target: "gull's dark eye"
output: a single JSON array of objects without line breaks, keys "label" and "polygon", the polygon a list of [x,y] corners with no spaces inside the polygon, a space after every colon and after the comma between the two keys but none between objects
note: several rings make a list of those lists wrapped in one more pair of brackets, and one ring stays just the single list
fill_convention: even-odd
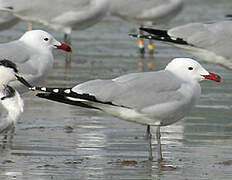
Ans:
[{"label": "gull's dark eye", "polygon": [[45,41],[48,41],[50,39],[48,38],[44,38]]},{"label": "gull's dark eye", "polygon": [[193,70],[193,67],[188,67],[188,70]]}]

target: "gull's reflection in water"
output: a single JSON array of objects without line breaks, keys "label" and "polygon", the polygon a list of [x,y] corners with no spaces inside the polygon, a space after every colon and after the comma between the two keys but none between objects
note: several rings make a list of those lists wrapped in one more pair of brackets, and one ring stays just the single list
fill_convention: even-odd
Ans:
[{"label": "gull's reflection in water", "polygon": [[154,64],[155,57],[149,55],[148,58],[144,56],[145,57],[140,57],[137,64],[137,68],[138,72],[152,71],[155,67]]}]

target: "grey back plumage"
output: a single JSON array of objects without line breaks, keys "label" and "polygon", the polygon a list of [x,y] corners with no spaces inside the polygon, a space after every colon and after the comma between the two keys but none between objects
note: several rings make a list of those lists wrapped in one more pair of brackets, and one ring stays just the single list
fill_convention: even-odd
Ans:
[{"label": "grey back plumage", "polygon": [[229,47],[232,47],[232,21],[223,21],[221,22],[208,24],[200,23],[192,23],[177,27],[172,29],[168,31],[168,34],[173,37],[177,37],[182,38],[190,44],[200,48],[202,48],[216,53],[216,54],[226,58],[227,59],[231,59],[232,53]]},{"label": "grey back plumage", "polygon": [[[173,74],[167,71],[159,71],[157,72],[135,73],[122,76],[118,78],[111,80],[97,80],[89,81],[85,83],[75,86],[72,90],[79,93],[88,93],[95,96],[99,101],[107,102],[111,102],[116,105],[120,106],[120,105],[139,110],[140,109],[148,106],[167,102],[177,100],[182,98],[182,94],[177,90],[181,88],[181,80],[177,78],[173,78]],[[162,80],[158,79],[162,76]]]}]

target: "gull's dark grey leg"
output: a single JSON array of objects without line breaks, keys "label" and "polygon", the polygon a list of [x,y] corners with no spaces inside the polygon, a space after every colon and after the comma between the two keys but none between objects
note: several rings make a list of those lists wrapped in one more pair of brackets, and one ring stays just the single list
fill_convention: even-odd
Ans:
[{"label": "gull's dark grey leg", "polygon": [[33,30],[33,23],[32,22],[28,22],[28,28],[29,32],[31,30]]},{"label": "gull's dark grey leg", "polygon": [[162,156],[161,141],[160,126],[157,126],[156,132],[157,146],[158,158],[158,162],[162,162],[163,159]]},{"label": "gull's dark grey leg", "polygon": [[149,160],[152,161],[153,160],[152,151],[152,145],[151,138],[152,140],[152,135],[150,131],[150,125],[147,125],[147,134],[148,146],[149,156]]},{"label": "gull's dark grey leg", "polygon": [[147,45],[149,57],[152,58],[154,53],[154,47],[153,40],[149,39],[149,44]]},{"label": "gull's dark grey leg", "polygon": [[[144,57],[145,52],[145,48],[144,41],[143,39],[139,38],[138,42],[139,52],[142,58],[143,57]],[[141,35],[143,35],[143,31],[139,30],[138,34]]]},{"label": "gull's dark grey leg", "polygon": [[[65,32],[64,37],[64,41],[66,44],[71,46],[71,35],[70,34],[66,34]],[[68,53],[67,51],[66,56],[66,63],[70,63],[71,61],[71,53]]]},{"label": "gull's dark grey leg", "polygon": [[3,139],[2,142],[3,140],[3,145],[5,145],[7,143],[8,139],[8,131],[4,131],[3,133],[4,137],[3,135]]},{"label": "gull's dark grey leg", "polygon": [[64,37],[64,42],[69,45],[71,45],[71,35],[70,34],[66,34],[65,32]]},{"label": "gull's dark grey leg", "polygon": [[15,126],[13,124],[12,127],[10,131],[9,144],[12,144],[13,137],[14,137],[15,130]]}]

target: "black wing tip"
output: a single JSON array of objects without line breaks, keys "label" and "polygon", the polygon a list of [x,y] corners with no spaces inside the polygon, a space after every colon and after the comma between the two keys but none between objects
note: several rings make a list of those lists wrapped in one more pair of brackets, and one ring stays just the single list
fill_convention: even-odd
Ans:
[{"label": "black wing tip", "polygon": [[156,36],[162,36],[166,37],[170,35],[168,35],[168,30],[156,29],[150,28],[140,27],[139,30],[144,31],[150,34],[152,34]]},{"label": "black wing tip", "polygon": [[56,93],[37,93],[36,95],[37,97],[53,101],[70,105],[72,105],[86,108],[97,109],[99,108],[93,107],[91,106],[81,102],[82,101],[74,101],[69,99],[68,100],[66,96]]},{"label": "black wing tip", "polygon": [[225,17],[230,18],[232,18],[232,14],[226,14]]},{"label": "black wing tip", "polygon": [[151,29],[153,28],[140,27],[139,26],[139,30],[146,31]]},{"label": "black wing tip", "polygon": [[36,86],[28,88],[33,91],[35,91],[48,92],[53,93],[68,94],[72,93],[72,88],[55,88],[41,87],[37,87]]},{"label": "black wing tip", "polygon": [[37,93],[36,96],[41,98],[45,98],[49,96],[48,92],[47,94],[45,93]]},{"label": "black wing tip", "polygon": [[187,42],[180,38],[176,38],[166,37],[161,36],[147,35],[134,35],[131,37],[135,37],[143,39],[156,40],[166,42],[175,43],[173,44],[188,45],[192,45],[187,43]]},{"label": "black wing tip", "polygon": [[[114,106],[118,106],[128,108],[128,107],[117,105],[112,102],[105,101],[101,101],[99,100],[93,95],[86,93],[80,94],[73,91],[72,90],[71,88],[56,88],[38,87],[33,87],[28,89],[30,89],[33,91],[41,91],[41,93],[37,93],[36,96],[46,99],[58,102],[60,102],[72,105],[90,108],[96,109],[100,109],[98,108],[87,104],[87,103],[80,101],[83,100],[90,102],[94,102],[97,103],[110,105]],[[71,98],[75,99],[77,100],[71,100]]]},{"label": "black wing tip", "polygon": [[9,7],[5,7],[5,9],[12,10],[14,10],[13,6],[7,6]]},{"label": "black wing tip", "polygon": [[29,88],[29,91],[32,87],[33,86],[22,77],[17,75],[15,75],[18,81],[22,83],[24,85]]},{"label": "black wing tip", "polygon": [[149,28],[140,27],[139,29],[144,31],[148,33],[148,34],[143,35],[137,34],[129,34],[129,36],[143,39],[156,40],[166,42],[168,42],[181,45],[192,45],[188,43],[188,42],[181,38],[175,38],[168,35],[168,31],[166,30],[155,29]]},{"label": "black wing tip", "polygon": [[96,97],[93,95],[86,93],[80,94],[73,91],[72,92],[72,88],[56,88],[40,87],[33,87],[29,88],[30,90],[35,91],[40,91],[44,93],[39,93],[37,94],[42,94],[51,93],[61,95],[65,97],[69,97],[73,98],[86,100],[91,101],[97,102],[98,101]]},{"label": "black wing tip", "polygon": [[18,73],[18,71],[17,67],[15,63],[7,59],[1,59],[0,61],[0,65],[13,69],[15,73]]},{"label": "black wing tip", "polygon": [[136,34],[129,33],[128,35],[131,37],[133,37],[140,38],[138,36],[140,35]]}]

